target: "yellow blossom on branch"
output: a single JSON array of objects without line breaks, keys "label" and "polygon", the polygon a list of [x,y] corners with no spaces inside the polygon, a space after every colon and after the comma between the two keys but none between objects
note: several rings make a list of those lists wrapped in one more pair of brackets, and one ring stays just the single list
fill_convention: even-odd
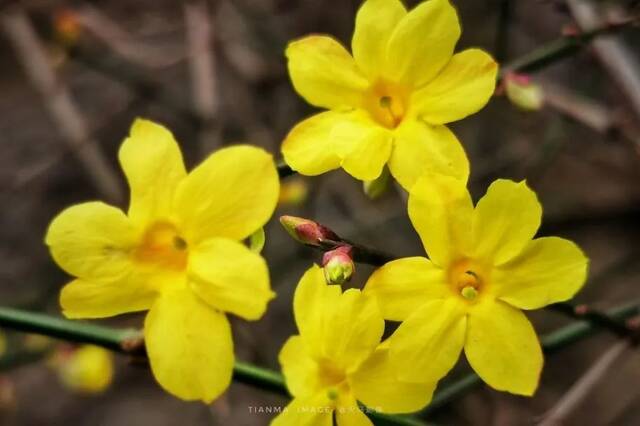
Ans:
[{"label": "yellow blossom on branch", "polygon": [[373,425],[357,404],[358,400],[372,410],[393,413],[404,413],[418,410],[430,400],[436,384],[420,384],[399,382],[391,365],[388,361],[388,347],[380,342],[384,329],[384,321],[374,298],[365,295],[358,289],[348,289],[343,294],[340,285],[327,285],[322,270],[315,265],[302,276],[294,295],[294,316],[300,334],[289,338],[280,352],[279,359],[288,388],[294,398],[282,413],[271,422],[272,426],[331,425],[334,412],[338,426],[361,425]]},{"label": "yellow blossom on branch", "polygon": [[129,312],[149,310],[144,323],[145,344],[154,376],[164,389],[182,399],[212,401],[227,388],[231,380],[234,358],[231,331],[225,313],[231,313],[248,320],[256,320],[264,314],[268,301],[273,298],[266,261],[240,242],[265,224],[275,209],[279,191],[278,175],[271,155],[256,147],[238,146],[218,150],[187,175],[179,147],[170,131],[159,125],[145,120],[137,120],[119,151],[119,159],[132,191],[128,213],[99,202],[88,202],[67,208],[52,221],[45,239],[54,259],[66,272],[76,278],[62,289],[60,300],[64,315],[70,318],[102,318]]},{"label": "yellow blossom on branch", "polygon": [[441,175],[421,177],[412,190],[409,199],[409,216],[423,243],[429,258],[409,257],[390,262],[374,272],[367,283],[363,293],[376,296],[385,318],[403,322],[390,338],[390,360],[395,366],[401,380],[415,382],[439,380],[454,366],[463,348],[470,365],[486,383],[496,389],[530,396],[536,391],[543,362],[543,356],[538,338],[530,322],[521,310],[537,309],[549,304],[570,299],[584,285],[589,260],[573,242],[557,237],[533,238],[541,223],[542,209],[535,194],[524,184],[506,180],[496,180],[474,208],[464,181]]},{"label": "yellow blossom on branch", "polygon": [[448,0],[427,0],[408,12],[399,0],[366,0],[357,14],[352,42],[352,55],[332,37],[321,35],[309,36],[291,43],[286,50],[289,73],[295,89],[311,105],[330,110],[310,117],[294,127],[283,142],[282,152],[286,161],[294,170],[306,175],[316,175],[341,167],[357,179],[368,181],[376,179],[387,162],[392,175],[407,189],[426,171],[441,173],[466,179],[470,170],[467,157],[457,138],[445,125],[475,113],[487,103],[495,88],[497,65],[490,55],[478,49],[470,49],[454,54],[454,48],[461,33],[457,13]]},{"label": "yellow blossom on branch", "polygon": [[99,393],[104,391],[108,388],[112,381],[114,372],[113,359],[111,352],[105,349],[91,345],[84,345],[77,348],[64,348],[59,350],[52,361],[52,365],[57,371],[61,381],[64,385],[71,390],[83,393]]}]

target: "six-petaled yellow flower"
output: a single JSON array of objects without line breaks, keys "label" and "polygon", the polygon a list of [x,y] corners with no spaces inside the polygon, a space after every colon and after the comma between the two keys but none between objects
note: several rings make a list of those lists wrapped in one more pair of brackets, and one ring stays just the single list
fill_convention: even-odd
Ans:
[{"label": "six-petaled yellow flower", "polygon": [[456,12],[448,0],[427,0],[408,12],[399,0],[366,0],[357,14],[352,42],[352,56],[332,37],[320,35],[307,37],[291,43],[286,50],[289,72],[294,88],[309,104],[329,110],[310,117],[294,127],[283,142],[282,149],[285,160],[294,170],[307,175],[317,175],[340,167],[359,180],[372,180],[379,176],[385,164],[403,187],[409,189],[425,170],[466,178],[469,172],[467,157],[457,138],[445,125],[476,112],[486,104],[495,89],[497,65],[488,54],[478,49],[470,49],[454,54],[454,48],[461,32]]},{"label": "six-petaled yellow flower", "polygon": [[388,360],[388,348],[380,342],[384,329],[384,321],[375,300],[356,289],[349,289],[343,293],[339,285],[327,285],[322,270],[314,265],[303,276],[294,294],[294,310],[295,320],[300,334],[290,337],[280,352],[279,358],[288,388],[294,398],[285,411],[273,420],[272,426],[332,425],[334,412],[338,426],[371,425],[371,422],[358,406],[357,400],[374,410],[397,413],[416,411],[427,403],[434,391],[434,384],[419,384],[399,382]]},{"label": "six-petaled yellow flower", "polygon": [[224,313],[231,313],[249,320],[260,319],[272,294],[267,267],[263,258],[249,250],[241,241],[263,226],[272,215],[278,199],[279,181],[272,157],[260,148],[239,146],[218,150],[187,175],[179,147],[170,132],[162,126],[143,120],[137,120],[119,151],[119,159],[132,191],[128,213],[99,202],[89,202],[68,208],[52,221],[45,239],[56,262],[75,279],[62,289],[60,301],[64,314],[70,318],[102,318],[129,312],[148,310],[144,326],[144,336],[152,370],[159,383],[169,392],[185,400],[211,401],[227,388],[231,379],[234,357],[230,325]]},{"label": "six-petaled yellow flower", "polygon": [[429,258],[419,257],[403,258],[386,264],[372,275],[366,285],[364,294],[376,295],[385,319],[403,321],[390,340],[390,361],[394,364],[400,379],[412,382],[439,380],[453,367],[463,349],[471,366],[485,382],[496,389],[524,395],[532,395],[537,387],[543,362],[541,347],[533,327],[521,310],[535,309],[571,298],[583,285],[586,277],[588,261],[582,251],[571,241],[555,237],[533,238],[541,223],[542,210],[535,194],[525,184],[506,180],[496,180],[474,208],[464,181],[442,175],[421,177],[412,190],[409,199],[409,217],[421,238]]}]

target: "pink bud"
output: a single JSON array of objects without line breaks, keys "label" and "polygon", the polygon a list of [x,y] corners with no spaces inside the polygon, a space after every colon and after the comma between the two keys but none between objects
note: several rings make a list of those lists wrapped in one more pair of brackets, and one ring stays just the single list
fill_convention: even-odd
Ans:
[{"label": "pink bud", "polygon": [[336,241],[340,240],[336,234],[328,228],[314,221],[308,219],[285,215],[280,217],[280,222],[288,233],[296,240],[304,244],[314,246],[319,246],[322,242],[327,240]]},{"label": "pink bud", "polygon": [[326,281],[330,284],[336,284],[341,285],[349,281],[355,272],[355,265],[353,261],[353,248],[348,245],[342,245],[333,250],[327,252],[323,255],[322,264]]}]

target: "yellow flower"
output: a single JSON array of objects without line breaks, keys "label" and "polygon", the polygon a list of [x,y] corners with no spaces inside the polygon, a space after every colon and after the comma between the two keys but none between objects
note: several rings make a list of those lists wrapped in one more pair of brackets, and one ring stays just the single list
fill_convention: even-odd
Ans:
[{"label": "yellow flower", "polygon": [[384,329],[384,321],[374,299],[363,294],[358,289],[349,289],[343,293],[339,285],[327,285],[321,269],[315,265],[302,276],[294,296],[294,315],[300,334],[290,337],[281,350],[279,358],[288,388],[294,398],[282,413],[271,422],[272,426],[331,425],[334,410],[338,426],[365,425],[373,424],[359,408],[356,401],[360,401],[371,409],[384,412],[409,412],[418,410],[428,402],[434,390],[434,384],[399,383],[388,361],[388,348],[380,342]]},{"label": "yellow flower", "polygon": [[68,208],[52,221],[46,237],[53,258],[66,272],[77,278],[62,289],[60,301],[64,314],[70,318],[103,318],[129,312],[149,310],[144,326],[145,343],[154,376],[167,391],[185,400],[212,401],[229,386],[234,361],[232,335],[225,311],[252,321],[261,318],[273,294],[270,287],[267,265],[263,259],[240,242],[266,223],[276,207],[279,190],[278,176],[272,157],[261,149],[248,146],[237,146],[218,150],[187,175],[179,147],[168,129],[149,121],[137,120],[120,149],[119,159],[132,191],[128,213],[99,202],[88,202]]},{"label": "yellow flower", "polygon": [[521,310],[535,309],[571,298],[584,285],[589,260],[573,242],[557,237],[533,238],[541,223],[542,209],[534,193],[525,184],[506,180],[496,180],[474,208],[464,182],[448,176],[424,176],[416,183],[409,196],[409,215],[430,258],[418,257],[403,258],[386,264],[372,275],[366,285],[364,293],[376,296],[386,320],[404,321],[390,339],[390,360],[396,367],[400,379],[411,381],[431,381],[440,379],[453,367],[463,349],[471,366],[485,382],[496,389],[524,395],[532,395],[536,389],[543,362],[541,347],[533,327]]},{"label": "yellow flower", "polygon": [[498,65],[486,52],[470,48],[454,55],[454,47],[460,35],[460,27],[456,11],[447,0],[427,0],[408,13],[400,0],[366,0],[357,14],[352,42],[353,58],[346,49],[329,36],[315,35],[292,42],[286,50],[289,72],[294,88],[309,104],[330,110],[310,117],[294,127],[283,142],[282,151],[286,162],[295,170],[306,175],[316,175],[341,167],[355,178],[366,181],[377,178],[387,162],[393,176],[408,190],[426,170],[466,178],[470,169],[465,152],[456,137],[444,124],[458,120],[476,112],[484,106],[494,91]]},{"label": "yellow flower", "polygon": [[60,354],[54,364],[58,372],[60,379],[65,386],[74,391],[85,393],[99,393],[107,389],[111,383],[113,378],[113,358],[111,353],[105,349],[90,345],[84,345],[67,353]]}]

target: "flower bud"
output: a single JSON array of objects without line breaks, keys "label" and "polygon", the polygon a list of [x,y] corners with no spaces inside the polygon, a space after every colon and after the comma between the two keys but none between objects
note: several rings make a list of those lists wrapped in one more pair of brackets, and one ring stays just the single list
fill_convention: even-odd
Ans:
[{"label": "flower bud", "polygon": [[385,194],[389,186],[390,178],[390,174],[389,169],[385,166],[382,171],[379,177],[371,181],[363,181],[363,189],[365,193],[369,199],[374,200]]},{"label": "flower bud", "polygon": [[339,237],[334,232],[322,225],[308,219],[285,215],[280,217],[280,222],[288,233],[297,241],[307,245],[316,246],[320,246],[321,243],[326,240],[338,241]]},{"label": "flower bud", "polygon": [[306,200],[309,192],[308,187],[305,181],[301,179],[290,179],[281,184],[278,203],[281,205],[287,205],[298,206],[303,204]]},{"label": "flower bud", "polygon": [[542,89],[538,84],[534,83],[528,75],[509,72],[505,77],[505,88],[507,97],[513,104],[522,109],[531,111],[540,109],[543,104],[543,93]]},{"label": "flower bud", "polygon": [[322,262],[325,278],[328,284],[336,284],[341,285],[349,281],[355,272],[355,267],[352,256],[353,247],[346,245],[339,247],[324,254]]},{"label": "flower bud", "polygon": [[71,9],[60,9],[54,14],[53,25],[56,36],[61,43],[66,46],[75,45],[80,37],[82,30],[77,13]]},{"label": "flower bud", "polygon": [[84,393],[98,393],[102,392],[108,388],[112,381],[113,375],[113,361],[111,353],[107,350],[96,346],[88,345],[83,345],[76,349],[66,348],[60,349],[52,363],[53,366],[57,371],[61,381],[67,388],[74,391]]}]

